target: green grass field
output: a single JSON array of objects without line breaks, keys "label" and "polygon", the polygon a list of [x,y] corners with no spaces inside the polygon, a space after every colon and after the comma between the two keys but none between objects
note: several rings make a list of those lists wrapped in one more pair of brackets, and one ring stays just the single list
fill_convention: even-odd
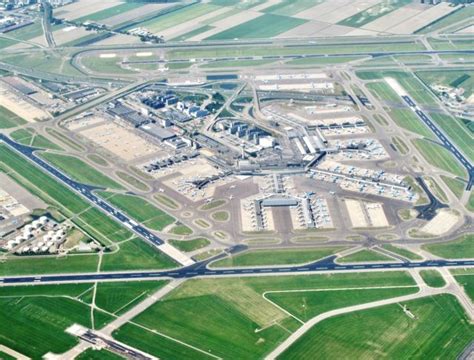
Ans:
[{"label": "green grass field", "polygon": [[65,136],[61,133],[52,128],[46,128],[46,132],[58,140],[72,149],[78,151],[85,151],[85,148],[80,145],[68,137]]},{"label": "green grass field", "polygon": [[177,24],[181,24],[196,18],[203,15],[208,14],[213,11],[218,10],[220,7],[216,5],[207,3],[206,4],[196,3],[189,6],[186,6],[178,10],[167,13],[140,24],[140,27],[144,27],[148,29],[151,33],[159,34],[159,32],[176,25]]},{"label": "green grass field", "polygon": [[442,129],[448,136],[471,161],[474,161],[474,138],[470,130],[465,126],[463,122],[456,118],[452,117],[448,115],[436,113],[430,113],[429,115],[435,123],[439,125]]},{"label": "green grass field", "polygon": [[439,145],[423,139],[417,139],[412,141],[415,146],[420,152],[425,159],[432,165],[448,172],[454,175],[462,178],[466,176],[465,170],[448,150],[443,147]]},{"label": "green grass field", "polygon": [[105,349],[98,350],[91,348],[89,348],[80,354],[74,359],[79,360],[123,360],[123,357],[120,356]]},{"label": "green grass field", "polygon": [[452,192],[459,200],[462,196],[466,187],[466,185],[464,182],[454,178],[447,177],[443,175],[440,175],[442,179]]},{"label": "green grass field", "polygon": [[[76,284],[69,285],[52,286],[8,288],[0,298],[0,342],[5,345],[31,358],[38,359],[47,352],[63,353],[78,342],[74,336],[65,333],[65,329],[75,323],[91,328],[92,326],[89,306],[78,301],[77,296],[88,288],[91,284]],[[95,326],[101,327],[111,320],[111,316],[99,311],[94,310]],[[64,296],[73,296],[70,299]]]},{"label": "green grass field", "polygon": [[211,243],[208,239],[204,238],[195,238],[197,239],[187,240],[172,240],[174,239],[169,240],[169,243],[173,246],[182,251],[187,252],[191,252],[202,248],[207,246]]},{"label": "green grass field", "polygon": [[337,262],[342,263],[346,263],[367,262],[376,261],[381,262],[394,261],[394,259],[383,255],[383,254],[367,249],[363,249],[359,251],[349,255],[337,259]]},{"label": "green grass field", "polygon": [[121,185],[116,182],[99,171],[95,169],[77,157],[44,152],[40,156],[65,173],[71,176],[71,178],[79,182],[106,188],[119,189],[124,189]]},{"label": "green grass field", "polygon": [[2,106],[0,106],[0,129],[3,129],[10,128],[26,124],[26,121]]},{"label": "green grass field", "polygon": [[425,137],[429,139],[435,139],[435,136],[430,129],[426,127],[424,123],[410,110],[406,109],[397,109],[393,108],[389,113],[390,117],[394,120],[397,125],[405,129],[421,136]]},{"label": "green grass field", "polygon": [[200,34],[208,31],[213,29],[215,27],[208,25],[203,25],[193,30],[179,36],[172,39],[170,40],[173,41],[185,41],[191,38]]},{"label": "green grass field", "polygon": [[220,200],[215,200],[208,203],[202,206],[201,207],[200,209],[205,211],[214,209],[223,205],[227,202],[226,201],[222,199],[218,199]]},{"label": "green grass field", "polygon": [[357,60],[364,58],[363,56],[331,56],[326,57],[310,58],[305,58],[290,60],[285,64],[292,65],[308,66],[315,65],[319,65],[324,66],[330,64],[336,64],[345,63]]},{"label": "green grass field", "polygon": [[337,252],[345,249],[345,247],[323,247],[321,248],[284,249],[280,250],[255,250],[247,251],[215,262],[210,266],[215,267],[228,267],[251,266],[276,265],[299,264],[310,262],[332,255]]},{"label": "green grass field", "polygon": [[423,249],[432,253],[435,255],[448,259],[465,258],[470,258],[474,257],[474,234],[468,234],[462,236],[454,241],[443,243],[429,244],[421,246]]},{"label": "green grass field", "polygon": [[79,18],[72,21],[81,23],[87,21],[100,22],[109,18],[129,11],[135,9],[144,5],[144,3],[137,2],[126,2],[118,5],[112,6],[104,10],[98,11]]},{"label": "green grass field", "polygon": [[190,235],[193,233],[192,229],[185,225],[180,223],[178,223],[172,227],[169,231],[170,234],[180,235],[183,236]]},{"label": "green grass field", "polygon": [[[365,286],[415,286],[413,279],[405,272],[376,272],[360,274],[362,273],[298,276],[262,277],[215,279],[195,279],[187,281],[161,301],[156,303],[132,320],[145,327],[167,335],[209,352],[216,356],[227,358],[261,358],[299,326],[296,321],[262,297],[263,293],[267,291],[287,290],[330,289],[345,287],[354,288]],[[124,328],[119,329],[117,339],[155,354],[159,351],[150,343],[139,339],[155,337],[142,329],[142,335],[130,336],[130,329]],[[225,323],[225,332],[221,329]]]},{"label": "green grass field", "polygon": [[393,359],[436,358],[443,359],[456,358],[472,340],[474,336],[474,326],[470,325],[464,311],[454,297],[450,295],[437,296],[414,300],[406,303],[411,312],[415,315],[417,319],[412,319],[405,314],[399,304],[395,304],[339,316],[326,320],[315,326],[283,353],[278,359],[300,359],[311,358],[316,352],[320,358],[330,358],[336,353],[340,359],[372,359],[389,358]]},{"label": "green grass field", "polygon": [[474,301],[474,276],[471,274],[457,274],[459,275],[454,275],[456,280],[464,289],[467,295],[470,297],[471,301]]},{"label": "green grass field", "polygon": [[38,148],[44,149],[59,150],[63,150],[63,149],[42,135],[38,134],[31,128],[24,129],[20,129],[13,131],[10,135],[12,139],[21,144]]},{"label": "green grass field", "polygon": [[385,244],[381,247],[387,250],[402,256],[411,260],[422,260],[422,257],[408,250],[389,244]]},{"label": "green grass field", "polygon": [[107,198],[110,203],[123,211],[128,215],[137,221],[142,223],[151,229],[160,231],[167,226],[171,224],[175,221],[174,218],[144,199],[137,196],[121,194],[114,194],[105,192],[101,192],[100,195],[105,198]]},{"label": "green grass field", "polygon": [[148,297],[167,284],[167,281],[139,281],[137,282],[114,282],[108,283],[106,282],[97,284],[97,289],[95,303],[99,308],[118,315],[122,314]]},{"label": "green grass field", "polygon": [[384,82],[375,82],[373,83],[368,83],[366,86],[375,96],[382,100],[391,102],[396,103],[401,103],[402,101],[400,97],[398,95],[389,85]]},{"label": "green grass field", "polygon": [[127,173],[120,171],[116,171],[116,175],[124,181],[131,185],[135,188],[142,191],[148,191],[149,187],[144,183],[133,176]]},{"label": "green grass field", "polygon": [[[136,238],[119,244],[120,249],[119,251],[105,254],[101,264],[101,271],[137,270],[150,269],[158,269],[173,268],[179,265],[166,255],[150,245],[141,239]],[[117,250],[114,246],[112,250]]]},{"label": "green grass field", "polygon": [[110,242],[114,243],[128,239],[133,236],[133,233],[108,216],[104,214],[99,210],[95,208],[91,208],[86,211],[78,215],[77,219],[84,224],[84,226],[90,232],[98,237],[107,239],[106,244]]},{"label": "green grass field", "polygon": [[355,27],[360,27],[365,25],[377,19],[382,16],[386,15],[411,2],[410,0],[385,0],[367,9],[345,19],[339,22],[338,25],[348,26]]},{"label": "green grass field", "polygon": [[432,269],[434,270],[424,270],[420,271],[420,274],[423,279],[428,286],[438,288],[445,286],[446,284],[445,280],[439,272],[439,271]]},{"label": "green grass field", "polygon": [[315,291],[277,292],[266,293],[266,298],[280,306],[304,322],[322,313],[336,309],[359,304],[415,293],[420,289],[416,286],[411,287],[397,288],[385,288],[363,289],[359,290],[355,289],[351,290]]},{"label": "green grass field", "polygon": [[211,214],[212,219],[216,221],[223,222],[228,221],[230,217],[230,213],[227,211],[218,211]]},{"label": "green grass field", "polygon": [[211,68],[209,69],[218,68],[232,68],[247,67],[251,67],[269,64],[274,62],[274,60],[230,60],[228,61],[214,61],[200,66],[200,68]]},{"label": "green grass field", "polygon": [[315,6],[323,2],[325,0],[284,0],[262,10],[267,13],[284,16],[292,16],[305,10]]}]

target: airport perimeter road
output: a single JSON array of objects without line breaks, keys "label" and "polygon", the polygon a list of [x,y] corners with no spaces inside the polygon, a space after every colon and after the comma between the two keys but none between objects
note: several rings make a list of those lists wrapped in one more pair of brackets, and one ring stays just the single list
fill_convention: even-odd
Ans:
[{"label": "airport perimeter road", "polygon": [[98,188],[76,182],[60,171],[38,157],[34,154],[35,148],[19,144],[15,142],[3,134],[0,134],[0,142],[2,141],[15,151],[52,176],[57,180],[87,200],[98,209],[112,217],[141,238],[155,246],[160,250],[178,262],[182,265],[189,265],[195,263],[190,258],[166,243],[161,239],[146,228],[127,216],[122,212],[113,207],[109,203],[95,195],[92,190],[97,190]]},{"label": "airport perimeter road", "polygon": [[456,146],[445,136],[443,132],[421,109],[397,81],[392,78],[385,78],[386,81],[392,88],[403,100],[410,108],[437,137],[448,151],[450,151],[454,156],[462,165],[467,171],[469,178],[468,184],[466,190],[470,191],[472,187],[474,179],[474,170],[473,166],[463,153],[462,154]]},{"label": "airport perimeter road", "polygon": [[374,263],[347,265],[334,264],[335,256],[331,256],[319,261],[301,266],[281,266],[246,268],[209,269],[205,266],[209,261],[181,268],[161,271],[141,271],[94,273],[46,275],[14,276],[0,278],[0,286],[31,284],[64,283],[117,281],[149,280],[161,278],[170,278],[174,279],[202,277],[236,277],[249,276],[280,275],[312,274],[323,273],[348,272],[398,270],[406,270],[420,268],[474,268],[474,260],[430,260],[422,262],[382,263]]}]

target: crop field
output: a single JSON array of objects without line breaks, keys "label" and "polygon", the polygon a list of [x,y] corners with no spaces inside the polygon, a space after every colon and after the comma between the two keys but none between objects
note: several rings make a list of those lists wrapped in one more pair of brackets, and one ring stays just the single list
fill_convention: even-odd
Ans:
[{"label": "crop field", "polygon": [[310,262],[332,255],[347,248],[343,247],[328,247],[323,248],[286,249],[278,250],[258,250],[248,251],[218,261],[213,263],[211,267],[227,267],[276,265],[299,264]]},{"label": "crop field", "polygon": [[431,244],[423,245],[422,248],[427,251],[437,256],[442,257],[446,259],[451,259],[470,258],[474,257],[474,234],[468,234],[462,236],[454,241],[443,243]]},{"label": "crop field", "polygon": [[191,252],[202,248],[207,246],[211,243],[208,239],[204,238],[195,238],[197,239],[187,240],[174,240],[172,239],[168,241],[171,245],[182,251],[187,252]]},{"label": "crop field", "polygon": [[172,259],[151,245],[141,239],[135,238],[134,239],[123,242],[111,248],[112,252],[104,254],[101,266],[101,271],[135,270],[173,268],[179,266]]},{"label": "crop field", "polygon": [[407,130],[424,137],[430,139],[435,139],[435,136],[432,132],[411,110],[405,109],[392,109],[389,113],[390,117],[395,121],[397,125]]},{"label": "crop field", "polygon": [[171,224],[175,221],[174,218],[169,215],[149,202],[139,197],[131,195],[117,194],[112,195],[111,193],[106,193],[102,192],[100,196],[106,197],[111,204],[122,210],[135,220],[142,223],[151,229],[160,231],[165,227]]},{"label": "crop field", "polygon": [[26,121],[2,106],[0,106],[0,129],[3,129],[10,128],[26,124]]},{"label": "crop field", "polygon": [[[145,327],[167,335],[209,352],[217,356],[237,358],[260,358],[299,326],[297,322],[261,296],[265,291],[278,290],[327,288],[345,287],[414,285],[413,279],[405,272],[394,273],[346,274],[303,276],[264,277],[232,279],[205,279],[188,281],[171,293],[166,298],[152,306],[132,320]],[[122,328],[118,331],[122,336],[117,338],[127,342],[123,337],[128,331]],[[227,332],[222,332],[222,324],[226,324]],[[138,339],[135,337],[132,345],[137,346]]]},{"label": "crop field", "polygon": [[456,88],[461,87],[465,90],[464,96],[467,98],[473,94],[474,89],[474,71],[456,70],[446,70],[442,71],[419,71],[415,74],[420,77],[426,84],[430,86],[435,85],[441,85],[448,86]]},{"label": "crop field", "polygon": [[[75,284],[73,285],[50,285],[32,287],[24,286],[6,288],[0,291],[0,305],[2,309],[0,313],[0,342],[13,349],[25,355],[36,359],[48,352],[62,353],[77,343],[77,339],[64,332],[66,328],[75,323],[88,327],[92,327],[89,306],[79,301],[78,296],[89,288],[91,284]],[[95,309],[94,316],[97,327],[101,327],[111,320],[111,316]]]},{"label": "crop field", "polygon": [[281,359],[298,359],[307,358],[316,353],[322,358],[330,358],[335,353],[340,358],[376,359],[381,357],[397,359],[406,358],[456,358],[471,341],[474,336],[474,326],[469,324],[464,311],[454,297],[450,295],[440,295],[438,296],[419,299],[405,303],[417,319],[412,319],[405,314],[399,304],[395,304],[358,312],[353,314],[346,314],[326,320],[314,327],[282,354]]},{"label": "crop field", "polygon": [[366,85],[367,88],[373,92],[375,96],[382,100],[391,102],[396,103],[401,103],[402,101],[400,97],[396,94],[394,90],[384,82],[373,82],[375,83],[370,83]]},{"label": "crop field", "polygon": [[228,40],[233,39],[270,38],[280,34],[289,30],[306,22],[306,20],[285,16],[270,14],[265,14],[254,19],[233,27],[211,36],[205,40]]},{"label": "crop field", "polygon": [[82,183],[115,189],[123,189],[123,187],[113,180],[106,176],[83,161],[73,156],[63,155],[44,152],[40,156],[65,173],[71,176],[72,179]]},{"label": "crop field", "polygon": [[384,0],[379,3],[365,10],[343,20],[338,23],[340,25],[355,27],[360,27],[369,23],[375,20],[380,17],[388,14],[401,7],[412,2],[409,0]]},{"label": "crop field", "polygon": [[342,263],[353,263],[357,262],[376,261],[381,262],[394,261],[394,259],[386,256],[380,253],[368,249],[364,249],[359,251],[341,258],[337,259],[337,262]]},{"label": "crop field", "polygon": [[310,290],[306,291],[282,292],[268,292],[265,297],[275,303],[303,321],[307,321],[316,316],[325,312],[340,308],[379,300],[389,298],[416,293],[419,289],[416,285],[409,287],[383,287],[368,289],[337,290],[327,291],[314,291]]},{"label": "crop field", "polygon": [[428,286],[437,288],[445,286],[446,284],[445,280],[437,270],[433,269],[434,270],[424,270],[420,271],[420,274],[423,279]]},{"label": "crop field", "polygon": [[437,167],[450,173],[454,175],[462,178],[466,176],[465,170],[447,149],[439,145],[423,139],[417,139],[412,141],[415,146],[420,152],[427,162],[433,166]]},{"label": "crop field", "polygon": [[465,126],[463,122],[451,116],[443,114],[435,113],[430,113],[429,115],[433,120],[437,124],[438,124],[449,137],[470,160],[474,162],[474,138],[469,129]]},{"label": "crop field", "polygon": [[444,17],[437,21],[417,31],[416,33],[425,34],[429,32],[444,28],[474,16],[474,7],[465,7],[449,14],[448,16]]},{"label": "crop field", "polygon": [[219,6],[209,3],[196,3],[191,5],[183,7],[175,11],[170,12],[154,18],[151,20],[140,24],[140,27],[144,27],[148,29],[152,33],[158,34],[162,31],[178,24],[182,24],[198,17],[209,13],[220,8]]},{"label": "crop field", "polygon": [[323,2],[325,0],[284,0],[263,10],[265,13],[269,13],[277,15],[288,16],[292,16],[298,13],[315,6],[316,5]]},{"label": "crop field", "polygon": [[385,244],[381,247],[387,250],[402,256],[411,260],[417,261],[418,260],[422,260],[422,257],[408,250],[389,244]]}]

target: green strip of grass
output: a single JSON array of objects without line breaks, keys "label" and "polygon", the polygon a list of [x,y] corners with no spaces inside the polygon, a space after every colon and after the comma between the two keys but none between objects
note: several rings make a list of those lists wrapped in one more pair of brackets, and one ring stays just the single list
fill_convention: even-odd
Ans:
[{"label": "green strip of grass", "polygon": [[442,180],[443,180],[455,196],[460,200],[466,187],[466,184],[462,181],[455,178],[452,178],[441,175]]},{"label": "green strip of grass", "polygon": [[116,171],[116,175],[124,181],[131,185],[137,189],[143,191],[148,191],[149,187],[144,183],[136,178],[132,176],[127,173],[120,171]]},{"label": "green strip of grass", "polygon": [[408,250],[389,244],[385,244],[381,247],[387,250],[402,256],[411,260],[422,260],[422,257]]},{"label": "green strip of grass", "polygon": [[169,240],[168,242],[173,246],[182,251],[187,252],[191,252],[202,248],[207,246],[211,243],[208,239],[204,238],[195,238],[197,239],[187,240]]},{"label": "green strip of grass", "polygon": [[440,271],[434,270],[423,270],[419,272],[421,273],[420,274],[423,279],[428,286],[438,288],[442,287],[446,285],[446,283],[444,279],[439,272]]},{"label": "green strip of grass", "polygon": [[277,265],[300,264],[314,261],[335,254],[336,252],[346,249],[343,247],[322,247],[320,248],[283,249],[279,250],[255,250],[249,251],[214,262],[211,266],[214,267],[228,267],[251,266]]},{"label": "green strip of grass", "polygon": [[392,109],[389,113],[390,117],[395,121],[397,125],[419,135],[425,137],[429,139],[435,139],[434,135],[425,125],[411,110],[405,109]]},{"label": "green strip of grass", "polygon": [[464,235],[453,241],[443,243],[429,244],[421,246],[423,249],[430,252],[435,255],[447,259],[474,258],[474,234],[468,234]]},{"label": "green strip of grass", "polygon": [[412,141],[415,146],[420,152],[427,161],[432,165],[462,178],[466,176],[465,170],[447,149],[439,145],[423,139],[417,139]]},{"label": "green strip of grass", "polygon": [[206,40],[228,40],[236,38],[242,39],[259,38],[270,38],[280,34],[300,25],[304,24],[308,20],[299,19],[285,16],[270,14],[265,14],[256,18],[239,25],[230,28],[207,38]]},{"label": "green strip of grass", "polygon": [[106,176],[83,161],[73,156],[63,155],[52,153],[42,153],[40,156],[65,173],[71,176],[71,178],[79,182],[113,189],[123,189],[123,187],[112,179]]},{"label": "green strip of grass", "polygon": [[376,261],[381,262],[394,261],[394,259],[383,255],[383,254],[367,249],[363,249],[355,253],[343,257],[336,260],[340,263],[346,263],[367,262]]},{"label": "green strip of grass", "polygon": [[388,85],[384,82],[375,82],[373,83],[368,83],[366,86],[374,95],[380,99],[385,101],[389,101],[395,103],[401,103],[401,99],[395,91]]}]

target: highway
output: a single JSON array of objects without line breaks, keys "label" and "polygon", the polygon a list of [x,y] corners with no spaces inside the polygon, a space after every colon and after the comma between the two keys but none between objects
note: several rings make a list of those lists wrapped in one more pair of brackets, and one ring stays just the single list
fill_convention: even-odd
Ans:
[{"label": "highway", "polygon": [[474,267],[474,259],[470,260],[455,260],[451,261],[443,260],[430,260],[422,262],[372,263],[363,264],[343,265],[334,263],[335,256],[331,256],[313,263],[299,266],[281,266],[250,268],[208,269],[207,264],[214,259],[177,269],[158,271],[140,271],[122,272],[45,275],[20,276],[6,277],[0,278],[0,285],[42,284],[55,283],[93,282],[110,281],[139,280],[165,278],[183,279],[197,277],[212,277],[266,275],[277,274],[283,275],[288,274],[305,274],[318,272],[319,273],[343,271],[356,271],[371,270],[375,271],[390,270],[399,270],[419,268],[425,268]]},{"label": "highway", "polygon": [[469,177],[468,184],[466,188],[467,191],[470,191],[472,187],[474,179],[474,171],[473,166],[470,162],[456,147],[442,132],[437,126],[417,105],[408,95],[402,95],[401,97],[405,102],[411,109],[425,124],[437,137],[448,151],[450,151],[454,156],[462,165],[467,171]]},{"label": "highway", "polygon": [[104,200],[95,195],[92,191],[100,189],[97,187],[82,184],[73,180],[62,172],[41,159],[33,153],[37,149],[17,143],[12,140],[4,134],[0,134],[0,141],[2,141],[15,151],[35,164],[43,170],[51,175],[72,190],[90,202],[94,206],[115,219],[127,228],[146,241],[150,243],[183,265],[189,265],[191,262],[185,260],[180,256],[176,256],[176,251],[170,251],[170,246],[166,244],[163,240],[135,221],[127,216]]}]

